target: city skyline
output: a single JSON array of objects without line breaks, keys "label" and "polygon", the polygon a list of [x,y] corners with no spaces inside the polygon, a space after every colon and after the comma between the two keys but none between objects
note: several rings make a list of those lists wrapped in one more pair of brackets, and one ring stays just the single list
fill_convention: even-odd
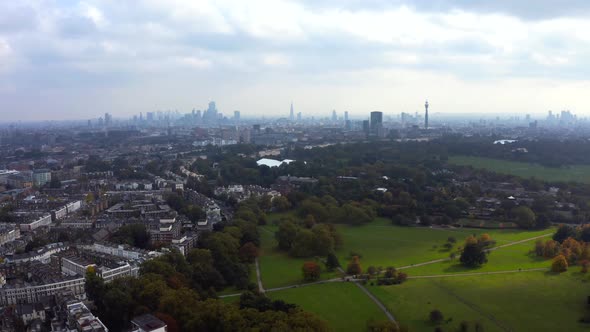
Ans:
[{"label": "city skyline", "polygon": [[590,40],[582,32],[590,28],[584,17],[590,6],[583,2],[522,1],[517,6],[506,1],[487,2],[483,1],[464,2],[438,1],[432,4],[414,4],[404,1],[327,1],[320,3],[305,1],[254,1],[248,4],[232,1],[154,1],[138,4],[132,8],[121,2],[89,0],[63,3],[47,2],[2,2],[0,6],[0,107],[3,121],[67,119],[83,119],[106,112],[123,116],[164,109],[188,111],[207,100],[219,100],[226,112],[237,109],[253,116],[280,116],[291,99],[304,114],[346,110],[354,117],[375,110],[391,113],[420,111],[419,100],[436,99],[436,113],[543,114],[550,110],[570,109],[580,115],[590,115],[590,103],[584,95],[588,88],[586,52],[590,50]]}]

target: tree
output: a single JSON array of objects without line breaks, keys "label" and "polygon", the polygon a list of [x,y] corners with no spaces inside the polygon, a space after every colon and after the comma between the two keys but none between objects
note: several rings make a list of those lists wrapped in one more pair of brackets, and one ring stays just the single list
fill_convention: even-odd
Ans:
[{"label": "tree", "polygon": [[377,272],[377,271],[376,267],[372,266],[369,266],[367,269],[367,273],[372,276],[376,274]]},{"label": "tree", "polygon": [[326,266],[328,270],[329,271],[333,271],[339,267],[341,266],[337,257],[334,252],[330,252],[327,256],[326,261]]},{"label": "tree", "polygon": [[314,236],[313,232],[307,229],[300,229],[297,234],[290,250],[289,254],[294,257],[309,257],[313,255],[314,251]]},{"label": "tree", "polygon": [[333,251],[334,247],[334,240],[330,231],[327,225],[320,224],[315,226],[312,228],[313,238],[313,251],[315,255],[324,256]]},{"label": "tree", "polygon": [[536,241],[535,246],[535,254],[540,257],[544,256],[544,244],[542,240],[540,239]]},{"label": "tree", "polygon": [[303,278],[304,280],[309,282],[319,280],[321,272],[321,268],[320,265],[315,262],[311,261],[308,261],[303,264],[302,268]]},{"label": "tree", "polygon": [[484,245],[488,245],[492,240],[489,234],[485,233],[481,235],[478,241]]},{"label": "tree", "polygon": [[432,310],[429,315],[429,320],[433,323],[438,325],[439,324],[444,320],[444,317],[441,311],[437,309],[433,310]]},{"label": "tree", "polygon": [[279,197],[275,197],[272,201],[272,204],[274,209],[279,212],[283,212],[288,210],[291,208],[291,204],[288,199],[284,196],[277,196]]},{"label": "tree", "polygon": [[347,274],[352,275],[357,275],[362,273],[362,269],[360,264],[360,260],[358,256],[353,256],[352,259],[352,261],[348,264],[347,269]]},{"label": "tree", "polygon": [[258,249],[252,242],[248,242],[242,246],[239,250],[239,256],[242,262],[250,263],[254,263],[256,256],[257,258],[259,254]]},{"label": "tree", "polygon": [[573,227],[566,225],[560,225],[557,230],[552,239],[560,243],[570,237],[574,237],[575,235],[575,231]]},{"label": "tree", "polygon": [[316,225],[316,221],[313,215],[309,214],[310,215],[307,215],[303,223],[305,227],[310,229]]},{"label": "tree", "polygon": [[121,244],[126,244],[143,249],[148,249],[150,246],[150,236],[143,224],[129,224],[121,227],[111,236],[110,241]]},{"label": "tree", "polygon": [[516,222],[519,227],[529,229],[535,226],[536,217],[533,211],[529,207],[525,206],[519,206],[512,209],[512,214],[516,217]]},{"label": "tree", "polygon": [[484,250],[482,245],[478,243],[476,244],[470,243],[465,245],[461,255],[460,260],[463,265],[467,267],[476,267],[481,265],[487,262],[486,252]]},{"label": "tree", "polygon": [[406,281],[408,277],[408,276],[405,272],[399,271],[398,271],[396,276],[395,279],[395,283],[400,284]]},{"label": "tree", "polygon": [[397,271],[395,268],[396,267],[387,267],[384,276],[386,278],[394,278],[395,275]]},{"label": "tree", "polygon": [[283,221],[279,226],[278,231],[274,234],[276,239],[280,250],[289,251],[292,247],[296,237],[297,233],[297,226],[290,221]]},{"label": "tree", "polygon": [[556,256],[559,251],[559,249],[558,242],[553,240],[549,240],[545,242],[543,250],[543,256],[547,258],[552,258]]},{"label": "tree", "polygon": [[568,263],[566,258],[562,255],[558,255],[553,259],[551,268],[553,272],[559,273],[567,271],[568,267]]},{"label": "tree", "polygon": [[85,276],[85,289],[89,299],[93,301],[96,301],[104,296],[105,288],[104,280],[96,274],[95,268],[91,266],[88,269]]},{"label": "tree", "polygon": [[590,266],[590,261],[585,259],[585,260],[580,261],[579,264],[581,265],[582,269],[581,268],[581,273],[587,273]]}]

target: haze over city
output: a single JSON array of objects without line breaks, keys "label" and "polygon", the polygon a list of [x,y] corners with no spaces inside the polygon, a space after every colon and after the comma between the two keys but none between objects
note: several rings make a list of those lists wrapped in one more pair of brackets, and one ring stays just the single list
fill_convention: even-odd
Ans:
[{"label": "haze over city", "polygon": [[588,63],[590,23],[586,18],[590,5],[583,1],[519,1],[517,5],[509,1],[433,1],[426,5],[402,1],[327,1],[317,5],[315,1],[147,1],[131,4],[124,1],[2,1],[0,7],[0,122],[97,118],[106,111],[122,118],[149,111],[202,109],[213,99],[226,114],[239,109],[246,116],[287,116],[291,100],[305,114],[329,116],[332,110],[349,111],[352,116],[364,116],[371,111],[381,111],[387,114],[421,111],[425,99],[432,100],[431,112],[494,114],[545,114],[549,110],[569,109],[583,116],[588,114]]}]

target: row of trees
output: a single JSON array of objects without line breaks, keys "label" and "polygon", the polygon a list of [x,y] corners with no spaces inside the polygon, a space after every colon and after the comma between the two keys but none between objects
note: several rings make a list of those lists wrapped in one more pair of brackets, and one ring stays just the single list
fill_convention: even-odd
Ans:
[{"label": "row of trees", "polygon": [[270,331],[328,331],[329,327],[323,320],[294,306],[279,301],[271,302],[249,292],[245,293],[240,300],[240,305],[229,304],[213,298],[211,294],[203,293],[191,287],[191,281],[187,277],[187,270],[204,268],[200,263],[194,262],[194,256],[200,256],[201,253],[191,253],[187,261],[178,253],[172,253],[156,259],[155,263],[147,264],[142,267],[140,278],[122,278],[106,284],[90,269],[87,274],[86,288],[90,299],[95,303],[97,313],[113,332],[127,329],[130,318],[145,313],[153,313],[167,324],[169,332],[186,331],[242,331],[247,330]]}]

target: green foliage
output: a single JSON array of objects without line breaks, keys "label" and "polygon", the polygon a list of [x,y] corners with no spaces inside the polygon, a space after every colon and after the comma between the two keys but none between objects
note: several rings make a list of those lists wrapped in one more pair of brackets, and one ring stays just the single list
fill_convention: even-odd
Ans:
[{"label": "green foliage", "polygon": [[516,223],[522,228],[529,229],[533,228],[536,224],[536,217],[533,211],[529,207],[525,206],[520,206],[513,209],[512,212],[516,219]]},{"label": "green foliage", "polygon": [[150,249],[150,236],[143,224],[131,224],[129,225],[125,225],[119,228],[116,232],[111,235],[110,241],[115,243],[122,244],[126,244],[135,247],[145,249]]},{"label": "green foliage", "polygon": [[475,242],[477,243],[466,243],[464,247],[460,257],[460,261],[464,266],[469,267],[476,267],[481,265],[487,262],[487,257],[486,253],[482,244]]},{"label": "green foliage", "polygon": [[326,260],[326,264],[325,264],[328,270],[329,271],[333,271],[336,269],[341,266],[336,255],[332,252],[330,252],[327,256]]},{"label": "green foliage", "polygon": [[561,243],[565,240],[570,237],[574,237],[575,235],[575,229],[572,227],[568,225],[560,225],[557,230],[553,237],[553,241],[554,240]]}]

